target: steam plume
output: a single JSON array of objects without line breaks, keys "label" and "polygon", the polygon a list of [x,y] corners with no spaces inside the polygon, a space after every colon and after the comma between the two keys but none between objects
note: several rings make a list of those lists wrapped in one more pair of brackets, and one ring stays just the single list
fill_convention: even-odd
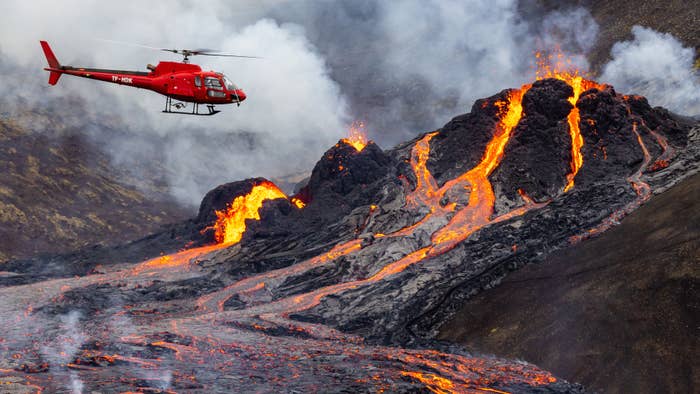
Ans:
[{"label": "steam plume", "polygon": [[612,50],[612,60],[604,67],[601,79],[613,85],[620,91],[631,92],[646,96],[652,105],[662,106],[685,115],[700,115],[700,77],[693,67],[695,53],[693,49],[685,47],[672,35],[657,32],[651,29],[638,26],[633,26],[632,31],[634,36],[633,40],[616,43]]}]

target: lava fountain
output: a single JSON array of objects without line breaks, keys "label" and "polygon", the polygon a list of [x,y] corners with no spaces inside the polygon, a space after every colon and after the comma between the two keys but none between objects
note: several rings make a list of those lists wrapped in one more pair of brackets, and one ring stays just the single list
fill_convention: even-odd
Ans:
[{"label": "lava fountain", "polygon": [[345,143],[354,147],[356,151],[360,152],[367,146],[368,142],[367,135],[364,122],[360,121],[354,121],[350,126],[348,132],[348,136],[340,141],[345,142]]}]

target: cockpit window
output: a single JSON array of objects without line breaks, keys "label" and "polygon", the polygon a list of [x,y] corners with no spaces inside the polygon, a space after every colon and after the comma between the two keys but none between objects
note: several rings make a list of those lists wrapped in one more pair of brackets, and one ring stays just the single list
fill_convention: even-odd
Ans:
[{"label": "cockpit window", "polygon": [[218,78],[210,77],[205,77],[205,87],[210,88],[221,89],[222,87],[221,83]]},{"label": "cockpit window", "polygon": [[238,90],[238,88],[228,77],[224,76],[223,77],[226,87],[226,89],[230,91],[237,90]]}]

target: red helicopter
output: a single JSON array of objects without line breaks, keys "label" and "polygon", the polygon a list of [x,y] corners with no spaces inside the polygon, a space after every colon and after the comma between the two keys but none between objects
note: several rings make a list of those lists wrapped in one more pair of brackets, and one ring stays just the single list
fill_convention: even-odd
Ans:
[{"label": "red helicopter", "polygon": [[[214,109],[214,105],[235,103],[240,106],[240,103],[246,99],[246,94],[222,73],[211,71],[202,71],[200,66],[189,63],[189,57],[194,55],[251,58],[258,58],[254,56],[244,56],[218,53],[219,51],[204,49],[191,50],[183,49],[148,48],[176,53],[184,56],[183,62],[160,61],[157,66],[147,65],[148,72],[86,68],[61,65],[46,41],[39,41],[47,59],[49,67],[43,69],[50,72],[48,83],[55,86],[62,74],[70,75],[152,90],[166,96],[165,113],[197,115],[213,115],[220,112]],[[186,101],[194,104],[191,112],[175,111],[186,107]],[[209,112],[199,113],[199,104],[205,104]]]}]

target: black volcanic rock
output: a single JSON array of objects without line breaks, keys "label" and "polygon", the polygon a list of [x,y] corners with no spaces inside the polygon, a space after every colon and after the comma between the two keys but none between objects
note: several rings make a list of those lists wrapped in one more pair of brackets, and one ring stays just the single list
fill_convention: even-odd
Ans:
[{"label": "black volcanic rock", "polygon": [[[593,89],[583,93],[580,98],[578,103],[581,119],[581,132],[585,142],[582,152],[585,163],[576,179],[577,183],[583,186],[594,184],[605,178],[615,175],[619,179],[624,179],[633,173],[640,165],[644,157],[642,149],[633,130],[635,124],[640,135],[648,134],[642,118],[637,117],[628,112],[628,107],[622,96],[618,95],[612,87],[608,86],[604,90]],[[647,145],[651,145],[651,140]]]},{"label": "black volcanic rock", "polygon": [[312,202],[315,196],[319,196],[326,191],[330,191],[341,196],[349,194],[352,190],[359,186],[368,185],[381,178],[387,173],[390,159],[373,141],[368,142],[364,149],[359,152],[351,145],[341,140],[329,149],[317,163],[313,170],[307,186]]},{"label": "black volcanic rock", "polygon": [[392,159],[381,150],[374,142],[370,141],[360,152],[351,145],[341,140],[323,154],[314,168],[307,184],[297,195],[308,204],[306,208],[311,216],[321,216],[325,219],[332,220],[346,214],[356,207],[375,203],[380,195],[379,190],[382,185],[376,181],[384,179],[391,168]]},{"label": "black volcanic rock", "polygon": [[286,199],[276,199],[263,202],[263,204],[259,210],[260,220],[248,220],[246,224],[246,231],[243,235],[241,242],[244,243],[253,238],[261,238],[278,237],[283,238],[287,236],[292,232],[299,231],[294,224],[299,220],[299,215],[294,215],[291,213],[299,211]]},{"label": "black volcanic rock", "polygon": [[632,114],[643,118],[645,125],[649,128],[665,135],[672,145],[683,147],[687,145],[688,140],[687,128],[697,121],[672,114],[664,108],[660,107],[651,107],[645,97],[636,95],[623,96]]},{"label": "black volcanic rock", "polygon": [[440,185],[475,166],[481,159],[485,148],[493,135],[494,128],[498,122],[499,107],[494,105],[497,101],[508,102],[508,90],[504,90],[490,98],[475,100],[470,113],[458,116],[451,120],[440,129],[440,133],[431,140],[431,148],[430,157],[427,163],[428,168],[433,176]]},{"label": "black volcanic rock", "polygon": [[249,193],[254,186],[262,184],[269,181],[264,178],[259,177],[223,184],[209,191],[202,200],[196,220],[197,223],[204,224],[212,224],[217,218],[215,211],[223,211],[235,198]]},{"label": "black volcanic rock", "polygon": [[566,174],[570,172],[571,150],[571,140],[568,129],[567,117],[572,107],[568,100],[573,94],[573,89],[563,81],[555,79],[546,79],[535,82],[522,99],[523,113],[520,123],[513,131],[509,142],[504,151],[504,156],[499,167],[493,173],[491,179],[495,181],[497,193],[511,202],[507,205],[511,207],[519,202],[517,189],[521,189],[536,200],[540,200],[554,196],[566,185]]},{"label": "black volcanic rock", "polygon": [[568,100],[574,93],[573,88],[563,81],[557,79],[549,78],[534,82],[525,94],[522,101],[523,114],[530,119],[530,126],[534,128],[545,130],[561,120],[566,118],[572,108]]}]

